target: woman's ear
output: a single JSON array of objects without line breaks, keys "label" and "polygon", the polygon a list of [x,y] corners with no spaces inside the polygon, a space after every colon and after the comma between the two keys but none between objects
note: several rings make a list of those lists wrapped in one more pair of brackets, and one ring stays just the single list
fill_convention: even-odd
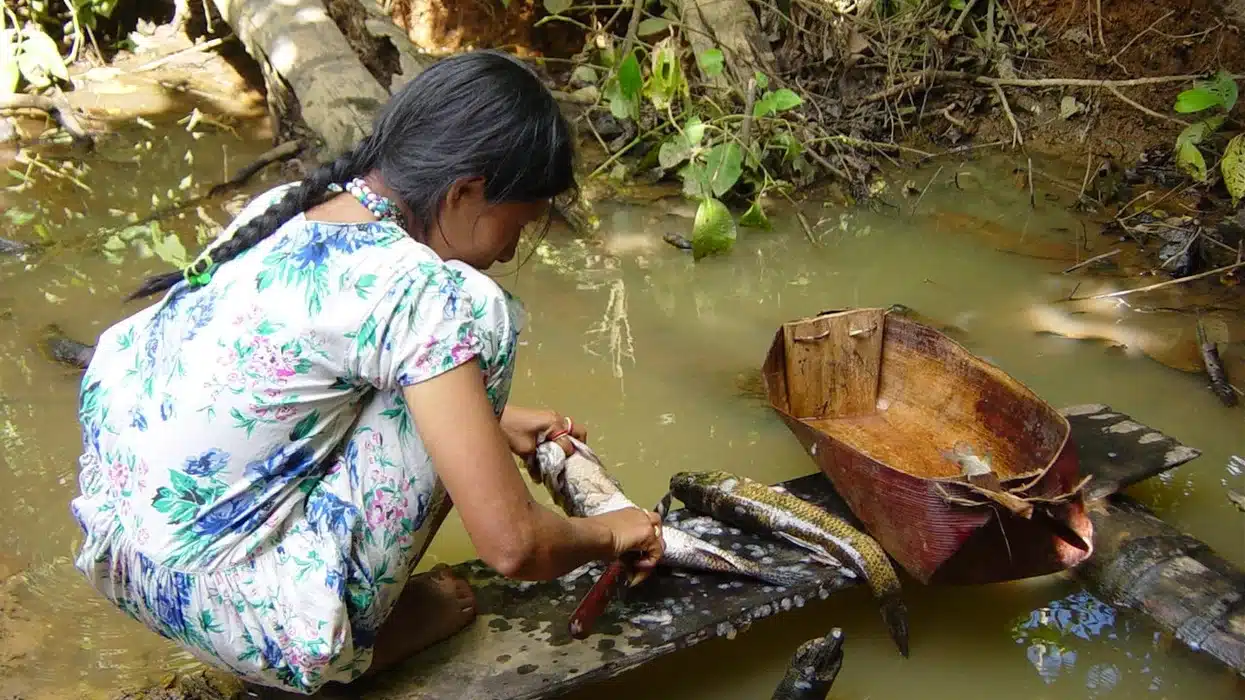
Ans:
[{"label": "woman's ear", "polygon": [[452,184],[446,196],[446,207],[452,209],[457,209],[465,205],[470,206],[484,201],[484,178],[479,176],[470,178],[460,178]]}]

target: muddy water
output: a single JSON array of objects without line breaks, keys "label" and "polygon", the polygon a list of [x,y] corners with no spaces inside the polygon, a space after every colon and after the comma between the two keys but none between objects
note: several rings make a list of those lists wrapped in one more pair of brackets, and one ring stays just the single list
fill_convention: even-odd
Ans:
[{"label": "muddy water", "polygon": [[[957,168],[972,173],[953,184],[949,166],[919,202],[892,190],[893,206],[874,211],[808,206],[815,245],[788,216],[775,215],[775,232],[744,232],[733,255],[697,263],[659,240],[665,230],[687,231],[686,211],[661,204],[602,207],[602,240],[581,241],[556,228],[517,271],[497,270],[500,281],[522,297],[530,311],[512,401],[554,407],[589,425],[591,441],[638,503],[655,503],[673,470],[721,467],[770,482],[808,473],[814,466],[780,422],[739,384],[758,365],[778,323],[832,307],[902,303],[958,328],[964,343],[1031,386],[1055,405],[1104,402],[1205,451],[1199,460],[1135,491],[1138,496],[1233,560],[1245,563],[1245,522],[1224,497],[1224,483],[1245,488],[1245,478],[1224,471],[1229,454],[1245,452],[1245,413],[1222,408],[1201,379],[1100,343],[1034,333],[1034,311],[1070,294],[1077,281],[1057,274],[1071,259],[1107,250],[1096,234],[1077,244],[1080,222],[1039,186],[1036,211],[1008,176],[1010,162],[988,159]],[[98,161],[80,179],[95,192],[45,177],[34,191],[9,195],[8,203],[37,214],[32,222],[0,225],[0,236],[32,239],[37,221],[62,245],[29,262],[0,260],[0,491],[9,495],[0,515],[0,582],[11,571],[27,572],[4,583],[0,627],[0,697],[102,696],[121,685],[156,678],[185,657],[97,599],[68,564],[79,536],[68,513],[80,438],[74,416],[78,374],[53,364],[34,348],[40,327],[49,322],[88,340],[127,311],[119,300],[141,276],[165,264],[126,249],[113,261],[95,251],[91,231],[118,223],[110,209],[146,213],[190,172],[206,183],[253,155],[268,147],[257,135],[191,138],[183,128],[160,126],[124,137],[143,144],[141,167]],[[897,656],[864,591],[853,591],[755,626],[732,641],[716,640],[606,683],[575,697],[767,698],[797,643],[837,625],[847,634],[847,660],[833,695],[840,698],[959,697],[975,694],[1004,698],[1089,697],[1228,698],[1236,692],[1225,674],[1167,642],[1143,623],[1109,609],[1060,577],[970,589],[907,589],[912,631],[912,658]],[[452,517],[421,567],[474,556],[459,522]],[[1127,308],[1097,307],[1097,322],[1112,329],[1141,315]],[[201,216],[193,210],[168,224],[192,248]],[[1239,319],[1222,318],[1227,339],[1240,342]],[[224,222],[227,212],[207,205],[202,216]],[[905,175],[925,185],[934,171]],[[250,191],[275,183],[271,172]]]}]

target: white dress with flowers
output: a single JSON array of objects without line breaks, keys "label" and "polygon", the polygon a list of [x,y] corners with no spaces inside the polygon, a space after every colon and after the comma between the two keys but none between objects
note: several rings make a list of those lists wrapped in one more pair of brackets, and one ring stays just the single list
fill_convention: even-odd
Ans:
[{"label": "white dress with flowers", "polygon": [[[402,399],[401,389],[476,360],[498,416],[509,394],[518,325],[511,299],[492,279],[461,263],[447,262],[388,222],[353,224],[310,222],[300,215],[240,256],[216,269],[210,283],[195,290],[180,282],[164,299],[105,330],[82,382],[80,416],[84,439],[79,493],[70,506],[85,535],[75,564],[97,589],[128,614],[201,658],[257,683],[310,694],[329,681],[351,681],[368,668],[377,631],[391,609],[432,533],[432,512],[445,495]],[[278,187],[253,201],[231,226],[260,213],[282,194]]]}]

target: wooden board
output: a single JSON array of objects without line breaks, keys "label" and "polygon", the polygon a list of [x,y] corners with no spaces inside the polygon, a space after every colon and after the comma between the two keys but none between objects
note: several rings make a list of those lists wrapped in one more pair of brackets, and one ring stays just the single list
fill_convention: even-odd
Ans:
[{"label": "wooden board", "polygon": [[876,409],[877,391],[879,386],[885,313],[883,309],[858,309],[783,324],[786,364],[786,382],[790,411],[798,418],[842,418],[872,414]]},{"label": "wooden board", "polygon": [[[515,700],[552,697],[629,670],[657,658],[717,636],[731,636],[746,629],[752,621],[799,608],[812,598],[823,598],[857,583],[844,572],[822,568],[819,582],[785,590],[736,577],[688,572],[688,576],[662,572],[605,611],[590,637],[582,641],[571,640],[566,627],[570,613],[604,566],[596,565],[553,582],[527,583],[503,579],[476,560],[458,565],[455,570],[469,579],[477,592],[480,614],[470,628],[418,656],[399,669],[373,680],[351,684],[342,696],[380,700],[438,700],[452,698]],[[1129,418],[1104,406],[1066,408],[1082,458],[1082,471],[1095,476],[1099,491],[1109,491],[1112,484],[1131,483],[1194,459],[1200,453],[1150,429],[1130,430],[1110,429]],[[802,552],[784,544],[746,534],[678,509],[669,515],[672,521],[708,531],[697,533],[718,545],[751,556],[769,556],[777,565],[805,560]],[[850,514],[820,472],[782,483],[786,490],[849,518]],[[915,640],[938,631],[913,628]]]}]

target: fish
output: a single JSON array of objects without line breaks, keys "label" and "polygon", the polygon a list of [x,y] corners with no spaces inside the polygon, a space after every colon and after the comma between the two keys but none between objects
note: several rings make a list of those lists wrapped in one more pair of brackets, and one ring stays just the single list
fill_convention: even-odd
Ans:
[{"label": "fish", "polygon": [[811,639],[801,644],[794,654],[783,678],[775,689],[771,700],[825,700],[825,699],[843,664],[843,631],[836,627],[825,636]]},{"label": "fish", "polygon": [[669,493],[693,510],[746,530],[770,534],[810,551],[815,559],[831,566],[845,566],[868,583],[890,635],[904,658],[909,656],[907,609],[902,599],[900,582],[890,559],[877,541],[840,518],[811,503],[753,480],[724,471],[678,472],[671,478]]},{"label": "fish", "polygon": [[[538,447],[536,456],[542,484],[550,494],[556,505],[572,517],[588,517],[628,507],[637,507],[623,492],[618,482],[605,470],[599,458],[587,445],[567,435],[576,451],[568,457],[556,442],[545,442]],[[767,567],[716,546],[668,523],[662,526],[664,553],[659,564],[669,567],[741,575],[779,586],[788,587],[810,579],[810,574]],[[628,586],[636,586],[647,577],[648,572],[631,573]],[[659,512],[664,515],[666,507],[659,506]]]}]

